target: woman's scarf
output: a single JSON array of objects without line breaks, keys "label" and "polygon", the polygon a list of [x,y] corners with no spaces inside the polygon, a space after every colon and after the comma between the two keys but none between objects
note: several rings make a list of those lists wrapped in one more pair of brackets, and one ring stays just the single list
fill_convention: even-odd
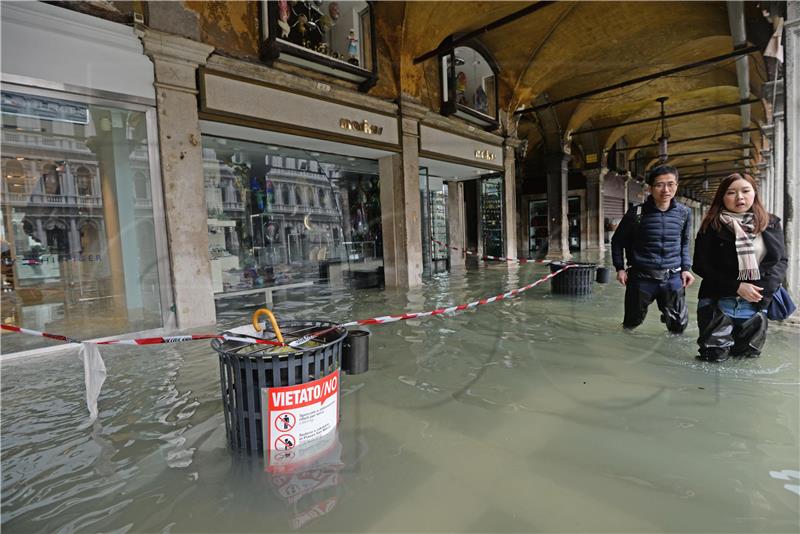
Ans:
[{"label": "woman's scarf", "polygon": [[760,273],[753,243],[754,238],[756,237],[754,219],[754,215],[748,212],[741,214],[723,210],[719,216],[721,223],[727,226],[734,233],[735,239],[735,246],[737,254],[739,271],[738,276],[738,280],[760,280]]}]

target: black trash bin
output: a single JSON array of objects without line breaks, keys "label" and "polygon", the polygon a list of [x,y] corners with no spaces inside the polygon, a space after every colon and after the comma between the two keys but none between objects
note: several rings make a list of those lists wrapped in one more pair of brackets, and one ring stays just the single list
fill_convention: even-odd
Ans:
[{"label": "black trash bin", "polygon": [[595,274],[596,264],[590,263],[572,263],[554,262],[549,265],[551,273],[557,272],[568,265],[574,265],[551,279],[551,291],[553,294],[574,295],[587,295],[592,293],[592,284],[595,278]]},{"label": "black trash bin", "polygon": [[369,340],[370,332],[363,330],[349,330],[343,345],[341,369],[349,375],[357,375],[368,371],[369,349]]},{"label": "black trash bin", "polygon": [[332,329],[313,340],[320,344],[307,348],[296,348],[291,352],[271,353],[275,346],[251,344],[235,341],[212,340],[211,346],[219,354],[221,390],[227,437],[232,449],[250,452],[263,452],[261,400],[261,389],[265,387],[278,387],[302,384],[327,376],[338,369],[341,361],[342,347],[347,331],[334,323],[322,321],[287,321],[278,323],[287,343],[308,334],[327,329]]}]

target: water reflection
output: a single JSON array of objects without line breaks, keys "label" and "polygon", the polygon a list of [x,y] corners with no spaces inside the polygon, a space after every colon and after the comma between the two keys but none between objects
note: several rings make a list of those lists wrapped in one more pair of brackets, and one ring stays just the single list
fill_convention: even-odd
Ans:
[{"label": "water reflection", "polygon": [[[270,472],[262,459],[233,455],[226,445],[216,354],[204,343],[158,348],[109,347],[103,351],[109,374],[99,404],[98,424],[87,429],[80,362],[76,353],[2,364],[2,527],[10,531],[117,530],[134,532],[171,531],[456,531],[797,531],[798,502],[788,472],[798,471],[798,358],[799,330],[773,325],[763,358],[713,365],[695,361],[697,328],[693,323],[684,337],[666,334],[656,315],[632,333],[621,331],[622,287],[595,285],[592,297],[581,299],[553,296],[545,283],[518,298],[450,316],[371,326],[369,373],[342,377],[339,432],[306,463]],[[503,266],[435,275],[418,291],[351,290],[329,286],[290,292],[275,307],[278,317],[342,321],[404,311],[420,311],[467,302],[529,283],[547,272],[543,266],[527,265],[509,269]],[[241,324],[251,310],[232,305],[221,312],[221,329]],[[696,304],[696,289],[690,290],[689,306]]]}]

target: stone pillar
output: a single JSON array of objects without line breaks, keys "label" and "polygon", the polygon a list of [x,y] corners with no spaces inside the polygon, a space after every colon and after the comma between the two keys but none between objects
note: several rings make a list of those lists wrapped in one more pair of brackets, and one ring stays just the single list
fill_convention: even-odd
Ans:
[{"label": "stone pillar", "polygon": [[[465,267],[465,254],[462,250],[466,249],[465,230],[464,184],[460,182],[448,182],[448,188],[447,213],[448,219],[449,245],[450,249],[449,253],[451,270]],[[453,246],[459,249],[453,251]]]},{"label": "stone pillar", "polygon": [[630,176],[626,176],[623,181],[623,214],[627,212],[629,204],[629,187]]},{"label": "stone pillar", "polygon": [[383,237],[385,284],[388,287],[414,287],[422,284],[422,230],[419,175],[419,121],[424,115],[426,108],[404,100],[401,103],[401,115],[402,153],[379,159],[381,210],[381,218]]},{"label": "stone pillar", "polygon": [[571,258],[568,243],[567,193],[568,189],[568,163],[571,158],[571,154],[560,153],[548,156],[546,160],[549,240],[547,259],[562,260],[567,260]]},{"label": "stone pillar", "polygon": [[605,250],[604,239],[604,226],[603,189],[604,179],[609,169],[603,166],[602,168],[585,171],[586,179],[587,228],[587,250],[593,252],[601,252]]},{"label": "stone pillar", "polygon": [[216,320],[208,245],[207,214],[197,103],[196,73],[198,66],[204,65],[214,47],[191,40],[148,29],[143,36],[145,53],[152,58],[155,69],[160,160],[164,194],[164,202],[177,326],[180,330],[213,324]]},{"label": "stone pillar", "polygon": [[518,219],[519,215],[517,211],[516,196],[516,169],[515,152],[520,143],[518,139],[511,137],[505,139],[504,149],[504,196],[503,194],[504,216],[503,224],[505,231],[505,251],[504,255],[509,258],[517,258],[517,235]]},{"label": "stone pillar", "polygon": [[[786,120],[785,121],[786,147],[790,147],[785,156],[785,193],[787,204],[783,217],[786,236],[787,255],[789,262],[787,286],[796,300],[800,297],[800,215],[798,211],[800,207],[800,155],[797,148],[800,144],[800,1],[790,0],[787,6],[787,17],[784,28],[786,44],[785,59]],[[781,181],[782,176],[775,172],[776,182]]]}]

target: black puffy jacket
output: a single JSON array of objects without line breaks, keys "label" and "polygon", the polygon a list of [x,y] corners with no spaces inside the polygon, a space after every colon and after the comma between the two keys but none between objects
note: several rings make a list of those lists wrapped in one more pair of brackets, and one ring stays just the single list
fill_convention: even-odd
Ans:
[{"label": "black puffy jacket", "polygon": [[[739,285],[742,281],[738,280],[738,260],[734,242],[734,233],[725,225],[718,231],[710,226],[703,232],[698,233],[695,244],[693,270],[702,278],[698,298],[711,298],[736,297]],[[759,304],[761,308],[766,308],[772,300],[772,296],[784,279],[788,264],[785,254],[783,231],[778,217],[771,214],[769,224],[762,234],[766,251],[765,258],[759,263],[760,280],[746,281],[762,288],[762,299]]]},{"label": "black puffy jacket", "polygon": [[612,259],[615,269],[619,271],[625,267],[625,255],[630,267],[645,269],[679,269],[686,271],[690,270],[692,265],[689,249],[689,244],[692,236],[690,208],[672,199],[669,208],[665,211],[658,210],[651,195],[641,206],[641,214],[637,216],[638,206],[629,209],[621,221],[612,238]]}]

